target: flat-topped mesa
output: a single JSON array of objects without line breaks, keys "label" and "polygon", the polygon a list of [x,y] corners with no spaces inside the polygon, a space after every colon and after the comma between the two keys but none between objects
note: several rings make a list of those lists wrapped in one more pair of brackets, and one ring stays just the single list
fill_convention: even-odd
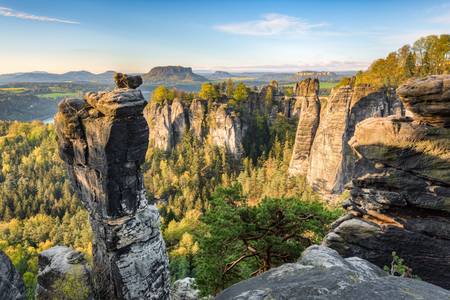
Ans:
[{"label": "flat-topped mesa", "polygon": [[447,75],[434,75],[422,79],[410,80],[400,87],[397,92],[406,108],[414,114],[414,118],[428,124],[439,127],[450,127],[450,77]]},{"label": "flat-topped mesa", "polygon": [[296,136],[293,153],[290,164],[289,171],[290,175],[306,175],[309,167],[309,159],[312,146],[320,120],[320,101],[318,96],[319,88],[319,80],[308,78],[296,84],[295,87],[294,92],[296,96],[296,102],[301,101],[301,111]]},{"label": "flat-topped mesa", "polygon": [[[334,224],[333,229],[326,237],[324,244],[335,249],[346,257],[356,255],[380,266],[388,265],[391,261],[391,254],[394,250],[421,279],[450,289],[450,275],[447,271],[450,267],[450,141],[449,114],[443,113],[450,110],[450,85],[444,83],[450,81],[450,75],[443,75],[411,80],[397,90],[402,102],[414,113],[414,118],[393,116],[382,118],[371,118],[359,123],[349,144],[359,156],[350,188],[351,198],[344,204],[349,213]],[[434,103],[439,103],[440,109],[436,109]]]},{"label": "flat-topped mesa", "polygon": [[146,103],[140,91],[127,88],[117,88],[112,91],[86,94],[84,99],[66,99],[59,104],[59,111],[55,118],[55,123],[60,151],[60,155],[65,162],[72,185],[89,213],[94,236],[93,245],[95,288],[97,298],[122,299],[167,299],[169,294],[168,263],[165,246],[159,228],[159,215],[157,209],[146,201],[143,179],[140,167],[144,161],[148,143],[148,127],[142,113]]}]

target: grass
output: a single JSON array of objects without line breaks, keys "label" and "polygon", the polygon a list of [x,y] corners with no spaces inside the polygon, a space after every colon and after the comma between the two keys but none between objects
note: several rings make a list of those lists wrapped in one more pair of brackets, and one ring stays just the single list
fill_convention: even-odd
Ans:
[{"label": "grass", "polygon": [[80,93],[78,92],[51,92],[53,93],[38,94],[37,96],[41,98],[49,98],[55,100],[57,100],[66,97],[76,97],[80,96]]},{"label": "grass", "polygon": [[1,91],[12,93],[21,93],[27,90],[26,88],[11,87],[7,87],[5,88],[0,88],[0,92]]}]

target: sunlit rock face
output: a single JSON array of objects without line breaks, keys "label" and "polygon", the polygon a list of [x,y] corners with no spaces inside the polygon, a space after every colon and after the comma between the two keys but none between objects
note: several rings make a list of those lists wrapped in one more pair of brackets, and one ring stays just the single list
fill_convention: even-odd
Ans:
[{"label": "sunlit rock face", "polygon": [[141,167],[147,150],[149,129],[142,113],[146,103],[139,89],[117,88],[112,91],[85,94],[84,99],[69,99],[61,102],[55,120],[61,158],[65,161],[72,184],[89,214],[94,235],[93,244],[94,268],[94,285],[99,297],[103,299],[167,299],[169,295],[168,261],[164,242],[159,229],[160,224],[158,211],[153,205],[149,205],[145,196]]},{"label": "sunlit rock face", "polygon": [[326,247],[314,245],[305,250],[298,262],[285,264],[270,270],[260,275],[238,283],[226,289],[215,298],[219,300],[255,300],[278,299],[296,299],[300,300],[311,299],[371,299],[375,300],[396,299],[437,299],[442,300],[450,298],[450,292],[439,287],[426,282],[408,278],[390,276],[378,267],[363,259],[357,257],[343,258],[334,250]]},{"label": "sunlit rock face", "polygon": [[318,96],[319,90],[319,83],[318,79],[306,79],[296,84],[294,93],[295,92],[297,100],[301,102],[300,116],[296,134],[295,144],[289,169],[289,173],[292,175],[306,175],[308,172],[310,159],[311,149],[320,120],[320,101]]},{"label": "sunlit rock face", "polygon": [[181,142],[183,136],[186,132],[190,132],[200,141],[209,141],[214,145],[225,150],[235,158],[239,159],[243,153],[242,145],[245,132],[239,113],[231,109],[225,104],[216,104],[208,106],[206,101],[199,99],[194,99],[189,106],[176,98],[170,103],[150,103],[145,110],[146,117],[150,130],[149,141],[151,146],[164,151],[168,151],[174,148],[177,144]]},{"label": "sunlit rock face", "polygon": [[255,121],[256,116],[260,117],[266,121],[268,125],[279,117],[283,117],[289,120],[297,119],[301,108],[295,107],[296,99],[285,95],[279,90],[277,85],[273,84],[264,87],[259,91],[249,90],[248,98],[241,101],[239,105],[233,104],[234,100],[223,95],[216,100],[209,100],[194,98],[190,103],[176,98],[172,101],[163,101],[162,103],[150,102],[144,110],[144,114],[150,128],[149,145],[166,152],[170,151],[181,142],[184,135],[189,132],[200,142],[209,142],[213,145],[223,149],[235,159],[240,159],[243,154],[243,146],[248,138],[252,138],[253,133],[249,129]]},{"label": "sunlit rock face", "polygon": [[450,74],[409,81],[397,89],[397,94],[408,109],[414,113],[414,118],[391,116],[384,118],[372,118],[358,124],[349,145],[359,156],[350,188],[351,198],[345,205],[349,213],[334,224],[334,229],[326,237],[324,244],[337,250],[344,256],[360,256],[380,266],[389,264],[391,260],[391,252],[396,251],[399,256],[405,259],[405,264],[412,268],[412,272],[424,280],[450,289],[450,189]]},{"label": "sunlit rock face", "polygon": [[26,295],[25,286],[20,273],[16,270],[10,259],[0,250],[0,291],[1,299],[10,300],[17,300],[26,299]]},{"label": "sunlit rock face", "polygon": [[375,117],[381,117],[395,114],[403,115],[403,106],[396,97],[394,92],[386,89],[376,89],[366,85],[336,87],[325,101],[319,102],[317,95],[317,89],[308,88],[312,81],[306,80],[297,85],[298,98],[302,99],[302,105],[292,159],[289,170],[290,175],[302,175],[306,177],[307,181],[314,189],[326,198],[330,198],[343,192],[345,184],[351,180],[354,169],[355,157],[347,143],[353,135],[357,124],[368,118]]}]

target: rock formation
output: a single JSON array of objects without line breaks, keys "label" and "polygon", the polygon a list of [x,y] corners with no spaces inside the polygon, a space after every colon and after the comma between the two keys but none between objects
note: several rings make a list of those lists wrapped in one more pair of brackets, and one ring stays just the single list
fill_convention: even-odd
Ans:
[{"label": "rock formation", "polygon": [[26,298],[25,286],[21,276],[19,272],[15,269],[10,259],[0,250],[0,291],[1,299],[8,300],[20,300]]},{"label": "rock formation", "polygon": [[307,79],[296,84],[294,91],[298,102],[301,102],[301,114],[299,119],[294,148],[290,164],[289,171],[291,175],[306,175],[307,173],[311,148],[320,119],[320,101],[318,96],[319,88],[319,81],[316,79]]},{"label": "rock formation", "polygon": [[[391,92],[385,89],[376,89],[366,85],[345,86],[334,89],[328,99],[321,104],[320,110],[314,81],[305,80],[296,87],[302,101],[302,106],[296,140],[289,171],[290,175],[305,175],[308,183],[317,191],[326,197],[342,193],[345,185],[351,178],[353,171],[355,159],[347,143],[353,135],[356,124],[370,117],[381,117],[393,114],[402,114],[401,104]],[[307,106],[313,100],[314,106]]]},{"label": "rock formation", "polygon": [[172,287],[171,290],[171,300],[198,300],[200,295],[200,291],[196,287],[195,280],[194,278],[186,277],[187,278],[180,279],[174,282]]},{"label": "rock formation", "polygon": [[[243,145],[247,137],[249,125],[256,115],[263,116],[271,123],[279,114],[289,119],[298,118],[299,110],[294,107],[295,99],[284,95],[274,86],[266,86],[259,92],[251,91],[247,100],[240,104],[240,108],[231,107],[225,97],[216,101],[209,101],[197,98],[193,99],[190,104],[175,98],[172,102],[166,101],[162,103],[151,102],[144,111],[150,130],[149,145],[164,151],[170,151],[179,143],[186,132],[190,132],[200,141],[209,141],[217,147],[224,148],[235,158],[239,159],[243,153]],[[271,101],[267,101],[266,95],[270,90],[272,94]]]},{"label": "rock formation", "polygon": [[126,88],[135,89],[141,85],[142,83],[142,77],[140,76],[131,76],[126,74],[120,73],[116,73],[114,76],[114,80],[117,87],[120,88]]},{"label": "rock formation", "polygon": [[83,254],[64,246],[56,246],[42,252],[38,258],[39,273],[37,278],[36,295],[36,300],[56,299],[61,297],[61,291],[58,291],[60,281],[72,280],[81,281],[81,286],[86,287],[86,291],[92,296],[91,277],[91,273]]},{"label": "rock formation", "polygon": [[357,256],[366,259],[379,266],[387,265],[391,259],[391,252],[395,251],[421,279],[449,289],[450,287],[450,199],[450,74],[409,81],[396,90],[405,106],[415,114],[415,118],[391,116],[384,118],[371,118],[357,125],[354,136],[349,143],[359,158],[355,167],[355,173],[351,186],[351,198],[345,205],[349,213],[335,223],[333,231],[327,235],[324,244],[335,249],[344,256]]},{"label": "rock formation", "polygon": [[365,260],[355,257],[343,259],[337,252],[329,248],[320,246],[311,246],[304,251],[300,260],[295,263],[285,264],[277,268],[272,269],[256,277],[238,283],[226,289],[215,298],[219,300],[234,300],[297,299],[370,299],[374,300],[397,299],[449,299],[450,292],[441,288],[425,282],[408,278],[390,276],[381,269]]},{"label": "rock formation", "polygon": [[145,110],[146,117],[150,131],[149,142],[151,147],[155,147],[164,151],[169,151],[180,142],[185,132],[191,131],[194,136],[201,141],[208,140],[214,145],[225,149],[236,158],[240,158],[242,154],[242,140],[245,134],[245,129],[243,128],[239,114],[231,109],[225,104],[216,104],[208,110],[206,101],[198,99],[194,99],[189,107],[178,99],[174,99],[172,103],[150,103]]},{"label": "rock formation", "polygon": [[142,113],[146,102],[139,90],[117,88],[111,92],[87,93],[83,99],[66,99],[59,104],[59,111],[55,118],[55,122],[61,158],[65,161],[71,182],[83,204],[88,211],[94,235],[93,242],[94,270],[94,285],[100,299],[168,299],[169,293],[168,262],[164,243],[159,228],[160,224],[158,210],[148,203],[145,194],[142,175],[140,167],[144,160],[148,144],[148,127]]}]

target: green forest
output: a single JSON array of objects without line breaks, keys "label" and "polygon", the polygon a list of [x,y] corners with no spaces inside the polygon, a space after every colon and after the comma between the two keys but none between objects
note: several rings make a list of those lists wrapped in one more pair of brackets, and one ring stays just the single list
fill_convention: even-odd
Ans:
[{"label": "green forest", "polygon": [[[280,264],[297,260],[304,248],[320,242],[332,222],[343,213],[342,209],[325,204],[312,190],[302,177],[289,177],[287,172],[295,137],[296,123],[281,116],[269,123],[265,115],[253,115],[249,117],[252,133],[244,142],[244,156],[237,161],[224,151],[207,142],[202,143],[190,134],[185,134],[181,142],[169,153],[149,148],[143,168],[147,198],[159,208],[162,221],[162,230],[170,258],[171,280],[194,276],[203,295],[214,294],[239,281],[261,273]],[[64,165],[58,154],[54,125],[35,122],[0,121],[0,249],[7,254],[24,278],[29,298],[33,298],[36,282],[38,253],[55,245],[67,245],[83,252],[91,259],[91,233],[87,213],[71,189]],[[450,35],[424,37],[411,46],[406,46],[373,63],[367,71],[358,73],[356,78],[343,80],[341,84],[350,83],[395,86],[411,77],[450,72],[449,59]],[[240,110],[252,89],[241,82],[236,85],[230,80],[220,84],[203,84],[198,96],[212,101],[225,97],[233,109]],[[190,102],[195,94],[158,87],[153,94],[152,101],[169,101],[176,96]],[[271,103],[270,97],[266,97],[267,103]]]}]

